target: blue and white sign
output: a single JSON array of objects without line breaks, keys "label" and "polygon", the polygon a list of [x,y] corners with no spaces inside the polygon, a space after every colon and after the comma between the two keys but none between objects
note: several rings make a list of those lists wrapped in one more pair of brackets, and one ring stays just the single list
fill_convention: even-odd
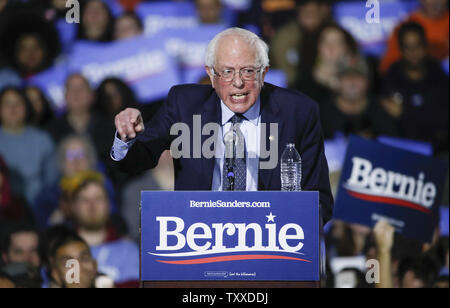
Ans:
[{"label": "blue and white sign", "polygon": [[[404,20],[410,13],[418,7],[418,1],[408,0],[384,0],[382,1],[357,1],[337,2],[333,9],[335,20],[344,28],[351,33],[360,45],[365,53],[377,56],[384,54],[387,40],[394,29],[400,21]],[[374,21],[372,12],[377,12],[379,20]],[[373,5],[365,6],[372,3]]]},{"label": "blue and white sign", "polygon": [[222,24],[217,26],[204,26],[186,29],[184,31],[174,30],[167,30],[162,33],[165,39],[165,48],[168,54],[177,59],[183,83],[196,83],[203,77],[207,75],[205,68],[205,56],[207,45],[217,34],[226,29]]},{"label": "blue and white sign", "polygon": [[352,136],[350,140],[342,173],[335,205],[334,218],[353,223],[357,223],[373,227],[380,219],[386,219],[403,235],[425,242],[431,241],[435,226],[438,222],[440,201],[443,191],[448,166],[439,160],[396,148],[391,147],[375,142]]},{"label": "blue and white sign", "polygon": [[198,25],[197,17],[194,4],[189,2],[141,2],[136,8],[136,14],[142,19],[144,26],[144,32],[147,34],[152,35],[164,30],[173,29],[183,30],[199,26]]},{"label": "blue and white sign", "polygon": [[[194,2],[189,1],[181,2],[171,2],[141,2],[136,8],[136,13],[141,19],[143,21],[145,34],[149,35],[153,35],[165,30],[177,30],[183,33],[187,30],[202,26],[199,21]],[[222,17],[222,27],[227,28],[235,23],[236,16],[235,12],[227,7],[224,7]]]},{"label": "blue and white sign", "polygon": [[319,281],[319,225],[318,192],[312,192],[143,192],[141,214],[142,245],[141,250],[141,281],[251,280],[256,281]]},{"label": "blue and white sign", "polygon": [[164,45],[164,37],[155,36],[151,37],[140,36],[133,39],[107,44],[97,43],[79,42],[74,45],[69,66],[70,72],[81,72],[95,87],[106,78],[111,77],[119,77],[130,85],[135,91],[139,99],[145,102],[160,99],[165,97],[172,86],[180,82],[175,59],[170,56],[165,52]]}]

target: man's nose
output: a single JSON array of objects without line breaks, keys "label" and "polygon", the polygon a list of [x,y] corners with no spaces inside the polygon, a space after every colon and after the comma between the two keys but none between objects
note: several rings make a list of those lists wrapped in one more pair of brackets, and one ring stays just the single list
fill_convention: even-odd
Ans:
[{"label": "man's nose", "polygon": [[238,71],[234,76],[233,81],[233,85],[238,88],[239,88],[243,87],[244,83],[244,80],[242,78],[240,73]]}]

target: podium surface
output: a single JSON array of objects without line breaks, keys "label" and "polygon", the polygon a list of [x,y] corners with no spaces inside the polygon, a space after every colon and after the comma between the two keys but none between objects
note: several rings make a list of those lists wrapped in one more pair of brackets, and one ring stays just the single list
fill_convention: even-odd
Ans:
[{"label": "podium surface", "polygon": [[161,288],[274,288],[319,287],[321,266],[320,249],[320,222],[318,192],[143,192],[141,203],[141,279],[142,287]]}]

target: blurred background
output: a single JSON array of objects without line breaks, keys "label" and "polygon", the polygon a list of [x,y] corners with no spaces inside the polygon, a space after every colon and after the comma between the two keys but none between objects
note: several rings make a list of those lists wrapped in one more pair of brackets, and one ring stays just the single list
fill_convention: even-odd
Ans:
[{"label": "blurred background", "polygon": [[[333,191],[337,190],[349,135],[358,135],[448,161],[449,105],[448,79],[449,69],[449,17],[447,0],[385,0],[367,1],[300,0],[187,0],[183,1],[119,0],[0,0],[0,287],[65,287],[62,277],[67,273],[63,261],[72,258],[82,260],[82,287],[137,287],[139,278],[139,206],[141,190],[173,190],[173,170],[170,155],[165,153],[156,169],[134,176],[123,174],[109,166],[108,157],[115,131],[113,117],[126,107],[140,108],[147,122],[153,117],[173,85],[183,83],[209,83],[203,66],[205,46],[217,33],[231,26],[246,28],[261,36],[270,46],[271,69],[265,81],[304,92],[319,104]],[[392,287],[448,287],[449,256],[448,251],[448,179],[441,209],[441,220],[432,243],[424,244],[393,234],[379,226],[378,233],[366,227],[334,220],[326,225],[327,269],[327,287],[374,287],[365,281],[366,260],[374,258],[387,246],[390,252]],[[67,17],[77,19],[67,2],[80,4],[80,23],[68,23]],[[384,239],[392,237],[392,246]]]}]

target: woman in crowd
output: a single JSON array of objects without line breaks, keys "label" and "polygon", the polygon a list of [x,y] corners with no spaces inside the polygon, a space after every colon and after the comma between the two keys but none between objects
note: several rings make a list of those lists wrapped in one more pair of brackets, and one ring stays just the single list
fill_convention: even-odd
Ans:
[{"label": "woman in crowd", "polygon": [[81,21],[78,28],[78,34],[77,38],[81,40],[85,40],[101,42],[108,42],[112,41],[113,37],[113,29],[114,19],[109,8],[106,3],[100,0],[88,0],[81,6]]},{"label": "woman in crowd", "polygon": [[96,152],[94,147],[90,140],[85,137],[77,135],[71,135],[62,140],[57,149],[57,158],[60,177],[51,186],[47,187],[39,194],[34,207],[35,215],[38,225],[43,229],[49,226],[64,222],[68,218],[66,217],[67,212],[63,205],[63,195],[61,183],[83,172],[89,172],[94,171],[102,173],[111,203],[111,210],[114,214],[117,210],[117,205],[115,201],[115,196],[113,186],[110,180],[104,175],[105,171],[101,163],[98,162]]},{"label": "woman in crowd", "polygon": [[320,31],[317,48],[317,55],[311,69],[302,71],[297,84],[297,89],[315,99],[316,101],[321,102],[328,99],[331,94],[338,89],[339,85],[338,70],[338,65],[341,60],[346,57],[351,57],[357,55],[357,45],[354,39],[348,32],[338,25],[333,23],[325,25]]},{"label": "woman in crowd", "polygon": [[31,124],[36,127],[42,129],[48,129],[48,125],[54,118],[54,114],[49,101],[38,87],[32,86],[27,86],[25,89],[25,94],[27,98],[30,102],[33,110],[33,116],[31,120]]},{"label": "woman in crowd", "polygon": [[14,192],[24,195],[28,202],[32,203],[41,189],[55,180],[57,175],[53,158],[54,146],[50,137],[44,132],[36,128],[29,126],[28,122],[31,118],[31,111],[30,104],[22,91],[15,88],[6,88],[0,94],[0,153],[4,158],[11,171],[12,187]]}]

